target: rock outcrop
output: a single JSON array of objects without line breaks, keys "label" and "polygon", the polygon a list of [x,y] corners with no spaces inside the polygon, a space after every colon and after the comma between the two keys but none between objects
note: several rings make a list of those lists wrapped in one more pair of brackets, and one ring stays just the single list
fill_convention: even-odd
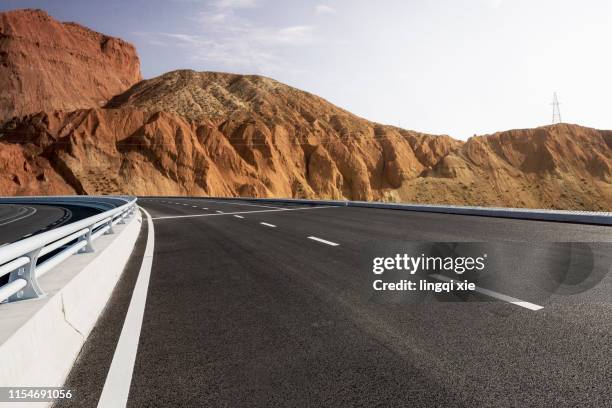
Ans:
[{"label": "rock outcrop", "polygon": [[468,205],[589,210],[612,211],[612,131],[595,129],[569,124],[558,124],[531,129],[514,130],[470,138],[461,148],[447,155],[421,177],[404,184],[399,193],[403,200],[432,203],[447,203]]},{"label": "rock outcrop", "polygon": [[135,48],[123,40],[95,32],[75,23],[60,23],[41,10],[26,9],[0,13],[0,118],[0,122],[11,118],[41,111],[66,110],[102,106],[113,96],[122,92],[141,79],[140,64]]},{"label": "rock outcrop", "polygon": [[432,136],[369,122],[334,106],[322,99],[263,77],[178,71],[163,76],[171,79],[188,76],[206,80],[216,91],[209,91],[206,103],[196,103],[190,92],[172,92],[160,78],[140,84],[111,101],[112,107],[62,112],[43,112],[7,122],[2,129],[2,148],[18,149],[20,154],[12,154],[11,166],[0,176],[0,187],[8,194],[37,194],[49,191],[73,191],[80,194],[152,194],[322,198],[545,208],[612,210],[612,132],[565,124],[505,132],[472,138],[464,143],[445,136]]},{"label": "rock outcrop", "polygon": [[[80,194],[174,194],[238,196],[245,195],[260,197],[348,198],[361,200],[384,199],[386,194],[428,168],[415,154],[416,148],[411,143],[424,139],[418,146],[435,138],[373,124],[342,113],[345,126],[343,131],[336,131],[323,121],[314,126],[276,120],[269,122],[245,113],[236,112],[227,119],[192,121],[173,113],[148,111],[131,107],[45,112],[11,120],[0,130],[3,134],[1,148],[19,146],[24,150],[21,166],[35,172],[45,164],[49,180],[52,174],[64,180],[62,188],[71,189]],[[448,145],[438,153],[430,149],[422,157],[433,162],[461,144],[448,137],[440,136]],[[12,182],[12,173],[8,173],[0,184],[6,193],[28,193]],[[35,194],[48,182],[41,179],[39,188],[29,185],[30,193]]]}]

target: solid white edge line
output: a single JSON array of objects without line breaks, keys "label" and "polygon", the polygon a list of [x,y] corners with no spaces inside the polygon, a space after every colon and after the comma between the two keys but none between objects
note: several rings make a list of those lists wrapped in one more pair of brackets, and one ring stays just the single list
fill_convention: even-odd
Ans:
[{"label": "solid white edge line", "polygon": [[19,207],[16,214],[11,214],[3,218],[0,218],[0,222],[3,222],[19,216],[25,213],[27,213],[29,207],[27,207],[21,206],[23,207]]},{"label": "solid white edge line", "polygon": [[205,202],[219,203],[231,205],[248,206],[267,208],[280,209],[285,207],[280,207],[267,205],[255,204],[251,204],[240,202],[241,203],[226,201],[213,200],[204,198]]},{"label": "solid white edge line", "polygon": [[260,224],[268,227],[275,228],[276,228],[276,225],[271,224],[264,222],[260,222]]},{"label": "solid white edge line", "polygon": [[152,218],[144,208],[139,207],[145,214],[147,218],[148,231],[145,252],[123,325],[122,329],[98,404],[97,408],[120,408],[126,406],[128,399],[143,319],[153,259],[154,247],[154,228]]},{"label": "solid white edge line", "polygon": [[234,212],[218,214],[199,214],[191,215],[169,216],[153,217],[152,220],[175,219],[186,218],[205,217],[218,216],[222,216],[238,214],[244,214],[261,213],[274,212],[295,211],[312,210],[328,208],[343,208],[345,207],[331,206],[322,206],[318,207],[298,208],[292,208],[272,210],[264,210],[248,211]]},{"label": "solid white edge line", "polygon": [[36,208],[32,207],[25,207],[23,208],[28,208],[32,210],[34,212],[28,213],[20,217],[15,219],[11,219],[11,220],[0,224],[0,226],[2,226],[7,225],[16,221],[23,220],[21,219],[27,218],[33,215],[37,212]]},{"label": "solid white edge line", "polygon": [[338,245],[340,244],[329,241],[313,236],[310,236],[306,238],[316,241],[332,246],[340,246]]},{"label": "solid white edge line", "polygon": [[[543,306],[538,305],[525,301],[506,295],[487,289],[476,286],[474,291],[485,295],[514,305],[519,306],[535,311],[543,309]],[[432,274],[427,276],[429,276],[449,283],[452,279],[446,276],[438,274]]]}]

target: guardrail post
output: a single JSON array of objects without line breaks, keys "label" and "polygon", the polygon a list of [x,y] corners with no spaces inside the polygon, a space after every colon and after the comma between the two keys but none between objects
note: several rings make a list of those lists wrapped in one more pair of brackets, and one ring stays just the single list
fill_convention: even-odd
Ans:
[{"label": "guardrail post", "polygon": [[88,227],[88,232],[79,238],[79,241],[83,241],[86,240],[87,242],[86,246],[82,248],[77,252],[81,253],[90,253],[95,251],[94,247],[93,246],[91,237],[93,231],[93,227]]},{"label": "guardrail post", "polygon": [[112,216],[111,218],[108,222],[107,225],[109,228],[105,233],[104,235],[107,235],[114,234],[113,223],[113,221]]},{"label": "guardrail post", "polygon": [[27,283],[25,287],[13,295],[8,298],[8,302],[37,298],[44,296],[44,293],[38,284],[36,276],[36,264],[38,259],[38,255],[43,248],[39,248],[25,255],[31,260],[28,264],[20,267],[16,270],[11,272],[9,276],[9,283],[19,279],[24,279]]}]

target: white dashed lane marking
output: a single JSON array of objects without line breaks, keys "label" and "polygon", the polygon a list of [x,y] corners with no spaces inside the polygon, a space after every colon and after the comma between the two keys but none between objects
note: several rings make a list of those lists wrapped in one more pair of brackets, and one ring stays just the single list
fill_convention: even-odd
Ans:
[{"label": "white dashed lane marking", "polygon": [[242,219],[245,217],[238,215],[234,215],[234,217]]},{"label": "white dashed lane marking", "polygon": [[[499,300],[529,309],[535,311],[543,309],[543,306],[538,305],[515,298],[510,296],[495,292],[494,291],[476,286],[474,291]],[[433,274],[429,276],[442,281],[446,282],[450,282],[452,279],[440,274]]]},{"label": "white dashed lane marking", "polygon": [[276,228],[276,225],[271,224],[263,222],[260,222],[260,224],[268,227],[275,228]]},{"label": "white dashed lane marking", "polygon": [[308,239],[309,239],[326,244],[326,245],[335,246],[339,246],[339,244],[313,236],[309,236]]}]

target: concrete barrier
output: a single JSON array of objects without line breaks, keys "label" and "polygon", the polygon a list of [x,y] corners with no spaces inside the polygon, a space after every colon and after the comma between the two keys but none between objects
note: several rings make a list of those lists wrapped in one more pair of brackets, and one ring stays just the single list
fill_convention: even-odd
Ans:
[{"label": "concrete barrier", "polygon": [[[131,255],[142,224],[142,216],[138,213],[124,225],[115,225],[115,234],[102,236],[95,241],[96,252],[73,255],[50,273],[40,278],[39,283],[47,295],[41,298],[0,305],[0,387],[61,387],[90,332],[104,308]],[[49,405],[49,403],[19,403],[20,407]],[[15,405],[12,403],[0,403],[0,407]]]}]

